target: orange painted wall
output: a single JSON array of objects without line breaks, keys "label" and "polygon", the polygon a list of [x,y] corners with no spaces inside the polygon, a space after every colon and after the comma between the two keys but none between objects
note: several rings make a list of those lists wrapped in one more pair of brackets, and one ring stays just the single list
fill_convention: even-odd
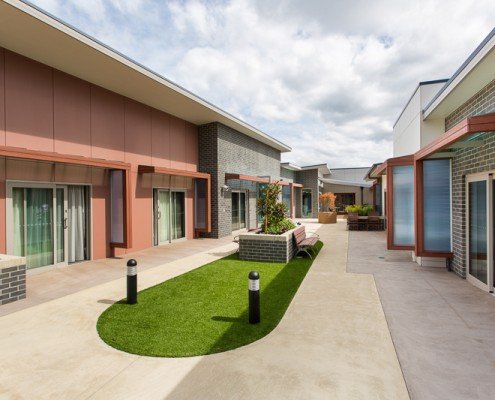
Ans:
[{"label": "orange painted wall", "polygon": [[[152,246],[152,181],[158,178],[145,175],[137,175],[138,164],[160,166],[197,172],[198,164],[198,139],[196,126],[180,119],[109,91],[4,49],[0,48],[0,145],[71,154],[131,163],[133,192],[134,196],[132,201],[133,221],[133,251]],[[93,258],[102,258],[110,255],[108,170],[88,169],[82,175],[80,170],[44,168],[50,164],[29,162],[37,168],[26,167],[22,172],[7,166],[4,159],[0,159],[0,252],[5,250],[5,179],[21,179],[29,181],[43,181],[48,178],[52,182],[81,183],[80,178],[92,185]],[[187,222],[187,237],[193,238],[193,200],[192,181],[188,179],[186,204]],[[172,180],[182,188],[184,182]]]}]

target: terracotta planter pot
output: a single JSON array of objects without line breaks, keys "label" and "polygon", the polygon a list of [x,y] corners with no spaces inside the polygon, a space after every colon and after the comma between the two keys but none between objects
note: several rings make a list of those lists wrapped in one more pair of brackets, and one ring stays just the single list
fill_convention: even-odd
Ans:
[{"label": "terracotta planter pot", "polygon": [[335,212],[319,212],[318,215],[318,222],[322,224],[336,223],[337,221],[337,212],[333,211]]}]

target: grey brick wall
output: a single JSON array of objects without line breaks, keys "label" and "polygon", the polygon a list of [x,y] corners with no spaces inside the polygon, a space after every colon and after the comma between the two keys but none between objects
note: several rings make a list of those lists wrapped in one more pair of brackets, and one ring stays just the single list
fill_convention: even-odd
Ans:
[{"label": "grey brick wall", "polygon": [[18,300],[26,298],[26,265],[19,265],[0,269],[0,305],[6,304]]},{"label": "grey brick wall", "polygon": [[[466,203],[465,199],[466,193],[466,175],[491,170],[495,170],[495,135],[492,133],[485,133],[476,138],[477,141],[483,141],[483,145],[472,148],[458,149],[455,156],[452,160],[452,244],[454,256],[453,261],[453,268],[456,274],[463,277],[466,277]],[[495,112],[495,80],[494,80],[445,119],[446,131],[463,119],[467,117]]]},{"label": "grey brick wall", "polygon": [[280,240],[281,238],[277,237],[272,240],[265,236],[262,241],[255,236],[259,235],[245,235],[240,237],[239,258],[243,260],[257,261],[281,262],[285,263],[289,262],[295,255],[297,248],[294,242],[293,234],[291,232],[287,240]]},{"label": "grey brick wall", "polygon": [[199,171],[211,173],[212,196],[211,200],[212,206],[212,233],[204,236],[219,238],[230,235],[232,231],[232,225],[231,192],[222,192],[221,187],[225,184],[235,190],[241,190],[246,192],[248,200],[247,212],[248,228],[256,227],[256,203],[257,187],[256,183],[243,181],[225,181],[225,173],[243,174],[254,176],[270,176],[274,181],[280,178],[280,151],[245,135],[220,123],[211,123],[199,127]]},{"label": "grey brick wall", "polygon": [[280,170],[280,177],[284,180],[288,181],[293,182],[296,180],[296,171],[286,169],[281,167]]},{"label": "grey brick wall", "polygon": [[[318,170],[316,169],[309,170],[297,171],[296,176],[296,182],[303,184],[303,189],[312,189],[312,217],[317,219],[318,215],[318,198],[319,194],[318,177]],[[297,201],[296,199],[296,205],[297,209],[301,210],[301,207],[297,207]],[[301,203],[301,198],[297,199]],[[300,191],[301,195],[302,197],[302,191]]]}]

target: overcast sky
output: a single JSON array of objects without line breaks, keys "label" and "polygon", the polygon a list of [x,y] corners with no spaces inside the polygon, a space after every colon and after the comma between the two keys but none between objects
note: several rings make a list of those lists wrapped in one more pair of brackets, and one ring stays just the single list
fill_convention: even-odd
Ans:
[{"label": "overcast sky", "polygon": [[390,157],[392,153],[392,126],[419,81],[449,78],[490,31],[495,20],[495,0],[462,1],[382,0],[298,0],[171,1],[147,0],[34,0],[35,4],[90,35],[294,148],[291,153],[283,155],[283,160],[303,165],[327,162],[330,167],[366,166]]}]

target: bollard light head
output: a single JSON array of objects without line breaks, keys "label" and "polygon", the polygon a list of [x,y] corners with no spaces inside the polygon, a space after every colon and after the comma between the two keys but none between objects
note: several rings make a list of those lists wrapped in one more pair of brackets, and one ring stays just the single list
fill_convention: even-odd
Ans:
[{"label": "bollard light head", "polygon": [[137,275],[137,264],[136,260],[132,259],[130,259],[127,263],[127,275],[129,276],[133,276]]},{"label": "bollard light head", "polygon": [[259,278],[259,273],[256,271],[253,271],[249,272],[248,278],[251,280],[258,280]]},{"label": "bollard light head", "polygon": [[134,259],[129,259],[127,263],[128,268],[129,267],[133,267],[137,266],[137,261]]}]

